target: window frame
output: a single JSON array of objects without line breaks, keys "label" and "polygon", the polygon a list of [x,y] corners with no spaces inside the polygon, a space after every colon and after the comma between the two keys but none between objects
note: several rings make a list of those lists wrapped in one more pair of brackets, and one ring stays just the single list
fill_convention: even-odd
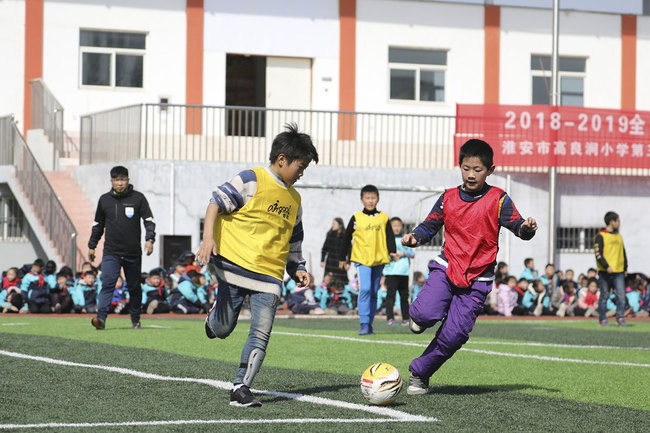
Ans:
[{"label": "window frame", "polygon": [[[602,226],[583,226],[577,227],[559,226],[556,228],[557,242],[557,249],[559,253],[581,253],[592,254],[594,253],[593,246],[593,238],[602,228]],[[562,243],[569,237],[567,235],[562,233],[564,231],[568,232],[572,235],[571,239],[572,243],[576,243],[579,247],[561,247]]]},{"label": "window frame", "polygon": [[[419,47],[415,48],[409,47],[389,46],[389,52],[391,48],[396,49],[410,49],[426,51],[444,51],[446,54],[446,65],[441,65],[418,63],[405,63],[391,62],[389,57],[388,64],[387,81],[388,93],[388,101],[392,103],[404,103],[425,104],[446,105],[448,98],[448,63],[449,49],[431,48],[425,48]],[[415,99],[395,99],[391,97],[391,71],[395,69],[410,70],[415,71],[415,87],[414,91]],[[443,100],[438,101],[420,100],[420,90],[421,71],[444,72]]]},{"label": "window frame", "polygon": [[[564,78],[581,78],[583,81],[583,91],[582,95],[583,103],[582,107],[586,107],[589,105],[587,99],[587,94],[585,90],[587,87],[587,71],[588,57],[574,56],[560,56],[566,58],[584,59],[585,63],[585,69],[583,72],[573,71],[564,71],[558,68],[558,77],[560,81],[559,92],[559,105],[566,106],[562,104],[562,98],[561,83]],[[536,77],[540,77],[549,79],[549,82],[552,78],[552,70],[533,69],[532,65],[530,70],[531,74],[530,82],[531,86],[530,93],[531,101],[531,105],[541,105],[533,101],[533,79]],[[536,56],[550,57],[548,55],[531,53],[529,57]],[[549,105],[550,103],[550,96],[549,94]]]},{"label": "window frame", "polygon": [[[147,32],[125,31],[113,31],[93,29],[82,29],[78,31],[121,33],[137,33],[145,35],[145,49],[127,48],[105,47],[84,46],[79,42],[78,84],[80,89],[94,89],[92,90],[102,89],[138,92],[146,90],[146,75],[147,67],[146,44]],[[110,85],[83,84],[83,53],[110,54]],[[142,87],[116,86],[117,55],[142,56]]]},{"label": "window frame", "polygon": [[[29,242],[29,224],[18,202],[15,198],[0,195],[0,242]],[[19,236],[9,236],[10,226],[15,219],[16,230],[20,232]]]}]

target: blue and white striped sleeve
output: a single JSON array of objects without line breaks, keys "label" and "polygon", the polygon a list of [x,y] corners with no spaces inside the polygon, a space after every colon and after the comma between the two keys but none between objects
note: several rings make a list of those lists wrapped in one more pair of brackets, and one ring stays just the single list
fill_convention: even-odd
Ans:
[{"label": "blue and white striped sleeve", "polygon": [[217,205],[219,209],[219,213],[229,214],[242,208],[250,199],[255,194],[257,186],[257,179],[254,170],[244,170],[230,180],[215,188],[212,193],[210,203]]},{"label": "blue and white striped sleeve", "polygon": [[302,222],[302,206],[300,206],[297,213],[296,222],[289,243],[289,254],[287,260],[286,271],[292,278],[298,270],[305,271],[306,273],[306,261],[302,254],[302,242],[304,238],[304,234]]}]

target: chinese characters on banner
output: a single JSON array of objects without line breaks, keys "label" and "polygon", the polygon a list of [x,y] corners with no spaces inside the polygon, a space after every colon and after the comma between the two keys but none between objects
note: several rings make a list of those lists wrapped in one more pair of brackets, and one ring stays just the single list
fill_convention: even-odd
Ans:
[{"label": "chinese characters on banner", "polygon": [[470,138],[478,138],[486,141],[493,147],[495,165],[500,166],[548,167],[552,166],[577,167],[642,168],[650,168],[650,112],[584,108],[578,107],[538,105],[522,106],[489,104],[481,105],[458,104],[457,109],[455,143],[456,156],[461,145]]}]

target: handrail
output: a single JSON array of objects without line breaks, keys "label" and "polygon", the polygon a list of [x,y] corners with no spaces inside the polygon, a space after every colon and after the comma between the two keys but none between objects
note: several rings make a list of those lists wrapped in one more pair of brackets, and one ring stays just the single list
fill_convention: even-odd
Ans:
[{"label": "handrail", "polygon": [[26,199],[32,207],[38,221],[44,229],[54,248],[59,254],[63,264],[76,267],[76,264],[85,261],[84,257],[70,241],[76,237],[76,231],[74,225],[30,150],[15,123],[13,116],[0,117],[0,165],[14,165],[16,178]]}]

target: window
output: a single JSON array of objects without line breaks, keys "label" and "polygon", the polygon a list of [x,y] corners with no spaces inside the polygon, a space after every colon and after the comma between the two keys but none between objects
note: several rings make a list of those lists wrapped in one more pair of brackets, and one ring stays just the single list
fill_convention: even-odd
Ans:
[{"label": "window", "polygon": [[[571,106],[584,106],[584,83],[586,68],[586,59],[577,57],[566,57],[559,57],[558,75],[560,80],[559,99],[560,105]],[[552,80],[551,73],[551,57],[542,55],[531,55],[532,87],[532,104],[540,104],[549,105],[551,101]]]},{"label": "window", "polygon": [[[440,250],[444,243],[444,228],[439,231],[436,234],[428,243],[423,244],[418,247],[419,249],[430,250]],[[412,231],[418,224],[405,222],[404,225],[404,233],[408,233]]]},{"label": "window", "polygon": [[574,252],[578,253],[582,252],[589,253],[593,253],[593,240],[595,236],[602,227],[558,227],[556,240],[557,242],[557,247],[560,252]]},{"label": "window", "polygon": [[28,224],[18,203],[15,199],[0,196],[0,241],[27,241],[28,229]]},{"label": "window", "polygon": [[146,35],[142,33],[112,32],[102,31],[80,30],[81,86],[97,86],[131,88],[143,88],[143,79],[144,57],[146,45]]},{"label": "window", "polygon": [[390,86],[390,100],[406,100],[440,102],[445,102],[445,76],[447,61],[447,50],[432,50],[399,48],[389,47]]}]

